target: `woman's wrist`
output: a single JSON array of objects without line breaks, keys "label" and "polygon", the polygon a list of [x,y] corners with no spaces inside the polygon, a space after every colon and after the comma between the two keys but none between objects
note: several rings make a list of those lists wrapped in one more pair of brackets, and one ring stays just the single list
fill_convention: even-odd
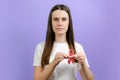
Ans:
[{"label": "woman's wrist", "polygon": [[88,66],[87,65],[85,62],[82,62],[81,64],[80,62],[81,68]]},{"label": "woman's wrist", "polygon": [[56,66],[58,63],[54,60],[53,59],[52,64]]}]

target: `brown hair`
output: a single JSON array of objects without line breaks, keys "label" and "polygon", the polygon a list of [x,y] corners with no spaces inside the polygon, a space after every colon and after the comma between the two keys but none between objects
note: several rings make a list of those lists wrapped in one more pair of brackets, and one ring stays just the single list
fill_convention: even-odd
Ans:
[{"label": "brown hair", "polygon": [[41,64],[43,69],[45,66],[45,65],[49,64],[49,61],[51,53],[53,48],[53,44],[55,40],[55,33],[53,32],[52,25],[52,12],[59,9],[59,10],[63,10],[67,12],[69,16],[69,23],[68,27],[69,25],[66,36],[67,42],[69,46],[69,48],[74,50],[75,53],[76,51],[75,52],[74,40],[73,27],[71,13],[70,14],[70,10],[66,5],[62,5],[58,4],[59,5],[56,5],[51,9],[48,20],[48,25],[47,29],[46,38],[45,44],[42,57],[42,61]]}]

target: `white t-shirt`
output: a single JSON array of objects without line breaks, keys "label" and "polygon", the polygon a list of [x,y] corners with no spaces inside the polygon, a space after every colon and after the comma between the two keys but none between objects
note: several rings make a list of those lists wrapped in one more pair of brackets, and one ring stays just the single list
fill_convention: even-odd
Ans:
[{"label": "white t-shirt", "polygon": [[[81,69],[81,67],[79,63],[72,63],[68,64],[68,59],[65,59],[59,63],[55,68],[49,79],[50,80],[76,80],[76,74],[79,69]],[[62,42],[64,43],[58,42],[54,42],[53,49],[51,53],[49,64],[50,63],[54,60],[54,58],[57,52],[62,52],[68,54],[69,54],[69,47],[67,43],[68,42]],[[41,59],[45,43],[46,42],[42,42],[38,44],[35,51],[34,58],[33,66],[41,66]],[[88,67],[89,67],[88,61],[83,48],[82,45],[76,42],[75,43],[75,48],[77,53],[78,53],[82,52],[85,56],[85,61]]]}]

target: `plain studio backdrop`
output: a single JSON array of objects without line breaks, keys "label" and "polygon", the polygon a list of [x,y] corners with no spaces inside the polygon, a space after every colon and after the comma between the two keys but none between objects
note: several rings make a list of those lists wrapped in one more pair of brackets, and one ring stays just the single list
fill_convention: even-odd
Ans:
[{"label": "plain studio backdrop", "polygon": [[[87,55],[90,66],[90,68],[94,74],[95,78],[95,80],[120,80],[120,53],[120,20],[120,8],[119,4],[120,2],[116,0],[0,0],[0,80],[33,80],[33,62],[34,52],[37,44],[40,42],[45,40],[47,25],[48,15],[50,10],[54,5],[59,4],[64,4],[69,6],[71,10],[73,21],[74,29],[75,41],[76,41],[80,42],[83,46]],[[81,80],[80,77],[79,72],[77,75],[77,80]]]}]

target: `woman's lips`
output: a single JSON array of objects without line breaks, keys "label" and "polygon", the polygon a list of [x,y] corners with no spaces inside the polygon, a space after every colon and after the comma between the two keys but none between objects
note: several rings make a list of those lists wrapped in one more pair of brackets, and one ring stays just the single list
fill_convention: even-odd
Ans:
[{"label": "woman's lips", "polygon": [[65,28],[56,28],[56,30],[63,30]]}]

